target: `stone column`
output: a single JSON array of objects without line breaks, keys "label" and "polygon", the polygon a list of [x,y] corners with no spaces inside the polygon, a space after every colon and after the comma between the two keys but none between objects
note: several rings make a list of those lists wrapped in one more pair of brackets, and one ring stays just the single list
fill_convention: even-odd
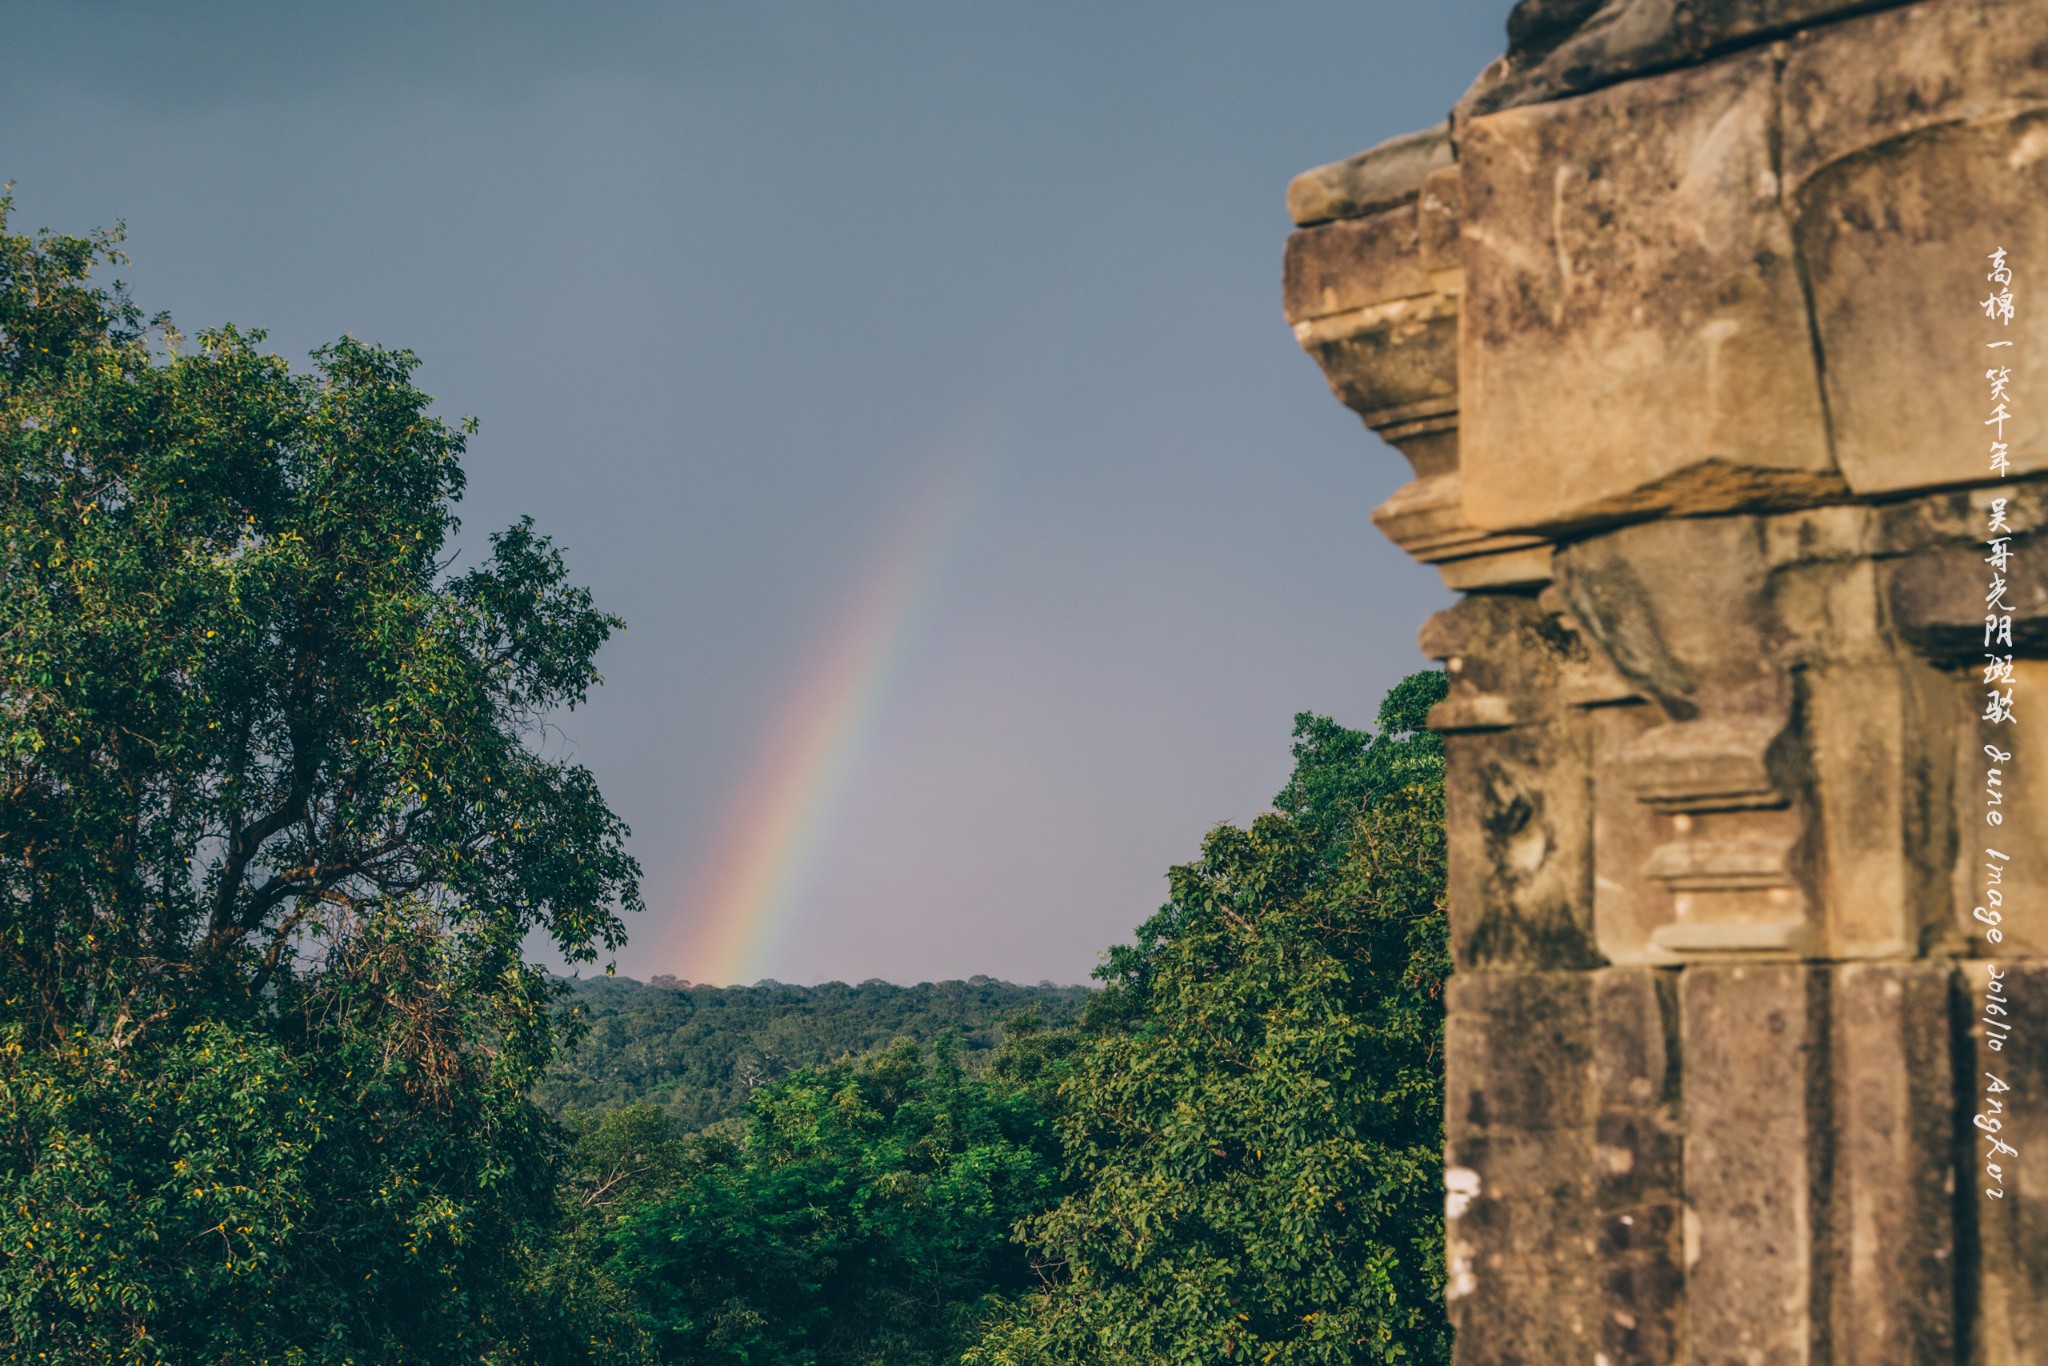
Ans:
[{"label": "stone column", "polygon": [[[1421,634],[1452,682],[1431,723],[1447,737],[1453,954],[1447,1049],[1448,1290],[1460,1366],[2048,1364],[2048,740],[2048,581],[2048,373],[2048,0],[1522,0],[1509,23],[1509,47],[1440,125],[1300,176],[1290,188],[1285,311],[1338,397],[1408,459],[1416,477],[1372,514],[1376,526],[1466,595]],[[2016,535],[2011,586],[2019,723],[1999,839],[2016,853],[1998,945],[1973,920],[1985,834],[1982,686],[1986,516],[2001,497]],[[2009,351],[1984,351],[1985,256],[2000,246],[2022,271]],[[1975,1115],[1986,1070],[2004,1080],[2005,1193],[1986,1198]],[[2013,366],[2008,474],[1987,468],[1985,357]],[[1983,990],[1993,963],[2006,975],[2012,1042],[1989,1052]]]}]

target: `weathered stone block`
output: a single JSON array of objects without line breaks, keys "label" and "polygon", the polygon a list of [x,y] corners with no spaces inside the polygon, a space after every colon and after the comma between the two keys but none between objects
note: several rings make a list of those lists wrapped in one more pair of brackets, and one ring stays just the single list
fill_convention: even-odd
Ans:
[{"label": "weathered stone block", "polygon": [[1645,876],[1642,870],[1658,845],[1668,839],[1668,818],[1646,808],[1621,766],[1646,731],[1662,717],[1656,709],[1639,703],[1598,706],[1587,713],[1594,730],[1593,800],[1594,918],[1598,948],[1614,964],[1638,964],[1663,961],[1651,948],[1651,936],[1672,918],[1669,890]]},{"label": "weathered stone block", "polygon": [[1803,32],[1789,43],[1783,76],[1784,122],[1783,170],[1788,192],[1797,195],[1824,169],[1933,128],[2000,117],[2048,99],[2048,60],[2041,8],[2031,0],[1923,0],[1900,6],[1864,6],[1885,11]]},{"label": "weathered stone block", "polygon": [[1342,161],[1313,169],[1295,177],[1287,189],[1289,215],[1297,225],[1305,226],[1378,212],[1414,200],[1426,175],[1452,163],[1448,123],[1396,137]]},{"label": "weathered stone block", "polygon": [[1422,635],[1424,652],[1449,661],[1451,695],[1432,712],[1431,726],[1453,732],[1446,739],[1448,828],[1451,840],[1449,901],[1454,955],[1461,969],[1597,967],[1601,961],[1592,933],[1590,867],[1591,728],[1582,712],[1551,710],[1561,668],[1584,654],[1578,638],[1535,601],[1524,597],[1472,597],[1432,619]]},{"label": "weathered stone block", "polygon": [[[1987,368],[2006,366],[2015,394],[2048,393],[2048,312],[2022,306],[2008,326],[1984,317],[1989,253],[2002,246],[2020,272],[2048,261],[2048,218],[2039,212],[2048,180],[2048,7],[1988,0],[1936,0],[1802,34],[1793,45],[1783,79],[1786,187],[1797,210],[1796,235],[1811,286],[1838,463],[1847,483],[1859,493],[1885,493],[1991,479]],[[2018,403],[2003,431],[2013,472],[2048,469],[2048,417],[2039,404]],[[1992,340],[2012,340],[2012,347],[1986,349]]]},{"label": "weathered stone block", "polygon": [[1455,1361],[1472,1364],[1587,1359],[1594,1325],[1593,1011],[1589,976],[1572,973],[1454,975],[1447,987],[1446,1066],[1446,1146],[1448,1299],[1458,1337]]},{"label": "weathered stone block", "polygon": [[1296,232],[1287,240],[1283,271],[1283,298],[1288,321],[1297,323],[1429,292],[1428,274],[1423,264],[1419,220],[1413,205],[1368,216],[1334,222]]},{"label": "weathered stone block", "polygon": [[1458,1361],[1480,1363],[1592,1360],[1602,1350],[1612,1363],[1669,1362],[1682,1325],[1681,1217],[1672,974],[1636,969],[1589,973],[1475,974],[1453,977],[1449,1002],[1447,1144],[1453,1313],[1459,1332]]},{"label": "weathered stone block", "polygon": [[1729,0],[1708,4],[1684,4],[1669,0],[1521,0],[1509,19],[1509,52],[1485,71],[1460,103],[1459,115],[1470,116],[1595,88],[1648,72],[1699,61],[1705,56],[1788,32],[1796,27],[1897,3],[1905,0]]},{"label": "weathered stone block", "polygon": [[1956,704],[1953,679],[1903,650],[1897,658],[1868,662],[1842,658],[1811,664],[1800,671],[1801,709],[1821,826],[1819,833],[1823,914],[1820,928],[1828,956],[1839,958],[1913,957],[1942,933],[1949,861],[1955,838],[1951,759],[1955,731],[1967,721]]},{"label": "weathered stone block", "polygon": [[1446,737],[1446,785],[1452,847],[1449,897],[1454,956],[1461,968],[1560,968],[1597,966],[1602,962],[1593,931],[1590,848],[1590,728],[1582,716],[1564,715],[1543,724]]},{"label": "weathered stone block", "polygon": [[1597,1109],[1594,1138],[1598,1339],[1600,1351],[1613,1366],[1665,1366],[1677,1360],[1683,1333],[1683,1164],[1679,1106],[1676,976],[1674,972],[1637,968],[1614,968],[1592,973],[1593,1067]]},{"label": "weathered stone block", "polygon": [[1481,552],[1443,560],[1436,565],[1446,587],[1459,592],[1481,592],[1540,588],[1552,581],[1551,545],[1539,539],[1489,534]]},{"label": "weathered stone block", "polygon": [[1446,417],[1457,412],[1458,379],[1457,366],[1458,307],[1455,300],[1439,294],[1423,294],[1295,324],[1297,340],[1319,364],[1338,399],[1364,418],[1377,431],[1425,419]]},{"label": "weathered stone block", "polygon": [[1826,1091],[1827,997],[1824,971],[1797,964],[1731,966],[1702,964],[1685,968],[1679,986],[1685,1060],[1686,1196],[1692,1227],[1687,1236],[1689,1361],[1780,1366],[1809,1363],[1824,1326],[1814,1315],[1827,1302],[1815,1278],[1825,1205],[1826,1132],[1816,1121]]},{"label": "weathered stone block", "polygon": [[[1963,1181],[1973,1279],[1975,1366],[2035,1366],[2048,1339],[2048,962],[1978,960],[1959,965],[1966,978],[1964,999],[1971,1011],[1970,1037],[1974,1072],[1958,1090],[1965,1098]],[[1994,965],[2003,976],[2006,1016],[1990,1015],[1989,972]],[[1995,1136],[2017,1152],[2016,1156],[1993,1151],[1988,1135],[1971,1122],[1978,1113],[2002,1126]],[[2009,1025],[2009,1040],[1997,1052],[1989,1048],[1986,1018]],[[1991,1077],[2010,1088],[1992,1098],[1987,1090]],[[1998,1181],[1987,1177],[1986,1163],[2000,1166]],[[2002,1101],[2004,1112],[1992,1115],[1988,1101]],[[1993,1187],[2004,1192],[1998,1199],[1986,1195]]]},{"label": "weathered stone block", "polygon": [[1837,1366],[1873,1366],[1954,1361],[1957,1338],[1954,1299],[1957,1253],[1951,1164],[1954,1143],[1951,994],[1953,971],[1946,963],[1851,964],[1834,970],[1831,997],[1833,1148],[1828,1280],[1834,1293],[1829,1339]]},{"label": "weathered stone block", "polygon": [[[1562,1129],[1588,1130],[1592,1119],[1593,1021],[1589,977],[1571,973],[1458,973],[1447,984],[1446,1061],[1446,1130],[1456,1140],[1468,1135],[1526,1135]],[[1591,1181],[1590,1169],[1573,1178]]]},{"label": "weathered stone block", "polygon": [[[1891,615],[1903,638],[1930,659],[1946,664],[1980,664],[1985,655],[1984,628],[1986,586],[1990,573],[1981,541],[1928,549],[1904,559],[1891,569],[1888,593]],[[2019,537],[2009,570],[2004,600],[2012,607],[2013,651],[2021,655],[2048,656],[2048,546],[2037,551],[2035,536]]]},{"label": "weathered stone block", "polygon": [[1537,538],[1490,533],[1472,526],[1465,518],[1454,444],[1448,451],[1430,444],[1403,442],[1420,477],[1399,489],[1371,513],[1375,526],[1413,556],[1431,563],[1475,558],[1502,559],[1502,552],[1529,552],[1512,566],[1512,578],[1489,577],[1483,586],[1496,587],[1509,583],[1547,580],[1549,545]]},{"label": "weathered stone block", "polygon": [[1773,156],[1776,64],[1763,52],[1647,78],[1578,98],[1476,118],[1462,128],[1464,324],[1460,340],[1461,458],[1467,514],[1475,525],[1496,530],[1549,531],[1662,511],[1697,512],[1826,501],[1844,490],[1831,458],[1805,301]]}]

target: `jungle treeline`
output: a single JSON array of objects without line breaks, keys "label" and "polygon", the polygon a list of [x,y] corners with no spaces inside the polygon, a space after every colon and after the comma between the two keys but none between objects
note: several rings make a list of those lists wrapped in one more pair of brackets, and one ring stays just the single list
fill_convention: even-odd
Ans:
[{"label": "jungle treeline", "polygon": [[657,977],[646,984],[624,976],[597,975],[570,980],[563,1005],[572,1032],[540,1080],[535,1097],[553,1114],[640,1104],[657,1105],[689,1132],[743,1113],[754,1090],[798,1070],[845,1060],[905,1039],[928,1044],[946,1037],[964,1069],[981,1069],[1005,1037],[1004,1022],[1028,1016],[1050,1026],[1076,1021],[1092,991],[1084,986],[1018,985],[983,977],[906,986],[880,981],[805,986],[766,981],[749,986],[721,987]]}]

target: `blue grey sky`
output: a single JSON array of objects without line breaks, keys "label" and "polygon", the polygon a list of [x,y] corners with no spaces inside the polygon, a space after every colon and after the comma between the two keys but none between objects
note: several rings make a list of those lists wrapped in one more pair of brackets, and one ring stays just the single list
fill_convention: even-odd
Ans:
[{"label": "blue grey sky", "polygon": [[590,766],[633,829],[648,902],[619,970],[703,979],[701,886],[734,837],[736,802],[862,583],[934,476],[971,457],[986,481],[901,627],[859,732],[846,737],[838,795],[809,820],[808,873],[752,971],[792,981],[996,977],[1077,981],[1163,899],[1164,877],[1218,820],[1249,820],[1285,781],[1291,715],[1307,708],[1365,725],[1387,686],[1422,665],[1415,630],[1449,595],[1373,530],[1368,511],[1406,477],[1405,465],[1334,401],[1279,316],[1284,183],[1295,172],[1437,120],[1502,44],[1508,0],[1033,3],[31,3],[0,2],[0,178],[16,181],[15,227],[78,231],[126,219],[134,294],[190,331],[226,320],[269,329],[271,347],[294,359],[342,332],[415,350],[442,413],[480,417],[463,512],[466,542],[530,512],[628,629],[600,658],[608,683],[555,742]]}]

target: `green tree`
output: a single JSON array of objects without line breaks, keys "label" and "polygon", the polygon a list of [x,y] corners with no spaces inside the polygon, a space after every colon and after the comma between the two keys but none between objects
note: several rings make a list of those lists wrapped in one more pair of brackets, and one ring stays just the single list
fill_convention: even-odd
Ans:
[{"label": "green tree", "polygon": [[1035,1281],[1028,1257],[1008,1236],[1016,1221],[1049,1205],[1058,1194],[1058,1146],[1045,1115],[1026,1091],[962,1070],[945,1040],[928,1052],[908,1039],[863,1059],[797,1072],[757,1089],[742,1130],[735,1121],[688,1140],[681,1162],[661,1158],[662,1140],[649,1130],[653,1109],[615,1111],[585,1143],[588,1158],[576,1184],[589,1192],[642,1179],[669,1162],[666,1195],[627,1207],[602,1234],[612,1251],[606,1268],[642,1305],[642,1320],[668,1361],[753,1366],[932,1366],[955,1362],[991,1309]]},{"label": "green tree", "polygon": [[1208,835],[1200,860],[1171,870],[1169,903],[1097,973],[1108,985],[1089,1013],[1095,1032],[1056,1068],[1058,1119],[1071,1190],[1058,1205],[1023,1222],[1021,1236],[1058,1278],[994,1324],[966,1360],[979,1366],[1244,1361],[1320,1366],[1449,1360],[1442,1294],[1441,985],[1449,967],[1443,905],[1443,787],[1439,740],[1420,728],[1426,708],[1444,694],[1440,673],[1408,678],[1384,702],[1375,736],[1308,715],[1296,718],[1295,773],[1271,812],[1244,829],[1222,825]]},{"label": "green tree", "polygon": [[592,656],[618,623],[567,582],[561,556],[525,522],[493,538],[489,558],[463,573],[449,570],[464,439],[411,383],[415,357],[344,338],[300,374],[231,327],[187,340],[88,277],[119,239],[10,234],[0,198],[0,1059],[0,1345],[10,1361],[448,1362],[516,1359],[553,1332],[528,1256],[555,1213],[551,1129],[526,1097],[551,1052],[555,987],[522,954],[537,933],[573,962],[618,945],[638,872],[589,773],[535,752],[535,726],[597,682]]}]

